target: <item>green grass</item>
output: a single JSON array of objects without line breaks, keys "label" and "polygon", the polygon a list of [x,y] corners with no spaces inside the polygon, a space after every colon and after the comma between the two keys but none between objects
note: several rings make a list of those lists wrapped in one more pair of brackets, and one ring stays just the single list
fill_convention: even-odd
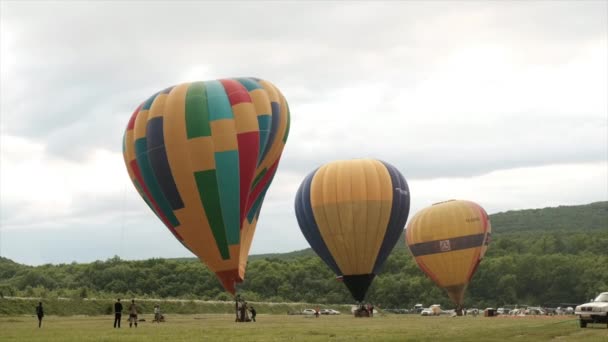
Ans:
[{"label": "green grass", "polygon": [[152,315],[141,315],[148,321],[139,323],[138,328],[129,328],[123,316],[123,325],[121,329],[112,328],[113,316],[71,316],[67,317],[53,316],[45,317],[41,329],[37,329],[37,320],[33,315],[0,317],[0,341],[148,341],[304,341],[501,341],[608,341],[608,330],[605,324],[598,324],[585,329],[579,328],[576,318],[571,316],[510,318],[506,317],[487,318],[483,317],[422,317],[415,315],[377,315],[373,318],[355,318],[349,315],[312,317],[308,316],[270,315],[259,314],[257,323],[235,323],[231,314],[200,314],[196,315],[167,315],[167,322],[159,324],[151,323]]}]

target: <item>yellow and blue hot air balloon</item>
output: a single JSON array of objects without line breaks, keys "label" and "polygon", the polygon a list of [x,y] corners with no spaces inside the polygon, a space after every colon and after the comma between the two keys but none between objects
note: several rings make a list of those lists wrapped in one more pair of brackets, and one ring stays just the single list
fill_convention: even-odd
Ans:
[{"label": "yellow and blue hot air balloon", "polygon": [[371,159],[359,159],[332,162],[322,166],[307,176],[298,190],[295,201],[295,208],[298,222],[303,234],[313,249],[326,264],[340,277],[356,301],[362,302],[372,281],[400,237],[408,217],[410,202],[409,190],[405,179],[395,167],[382,161]]},{"label": "yellow and blue hot air balloon", "polygon": [[217,275],[226,290],[234,295],[236,283],[243,280],[249,251],[263,200],[276,172],[288,134],[290,117],[287,102],[279,90],[270,82],[255,78],[234,78],[181,84],[168,88],[153,95],[136,109],[128,123],[123,142],[123,152],[127,170],[136,189],[151,209],[181,243],[193,253]]},{"label": "yellow and blue hot air balloon", "polygon": [[464,303],[464,294],[467,286],[484,256],[490,240],[491,226],[488,216],[484,209],[474,202],[461,200],[452,200],[435,204],[420,211],[410,220],[406,229],[406,242],[420,269],[440,287],[445,289],[459,311]]}]

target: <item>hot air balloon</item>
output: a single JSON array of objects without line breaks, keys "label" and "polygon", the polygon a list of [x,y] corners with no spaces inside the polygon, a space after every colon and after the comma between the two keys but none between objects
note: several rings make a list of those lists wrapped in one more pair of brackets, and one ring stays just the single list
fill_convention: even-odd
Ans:
[{"label": "hot air balloon", "polygon": [[235,295],[235,285],[243,280],[249,251],[264,198],[276,172],[281,154],[288,135],[290,118],[287,102],[279,90],[270,82],[255,78],[235,78],[179,84],[156,93],[137,107],[128,123],[123,142],[123,155],[128,172],[135,187],[146,203],[177,239],[215,273],[227,291]]},{"label": "hot air balloon", "polygon": [[395,167],[382,161],[371,159],[359,159],[333,162],[324,165],[308,175],[300,186],[295,199],[295,209],[298,222],[303,234],[312,248],[319,256],[335,273],[347,287],[355,300],[361,303],[372,281],[400,237],[408,217],[410,202],[409,190],[405,179]]},{"label": "hot air balloon", "polygon": [[476,203],[462,200],[452,200],[435,204],[420,211],[410,220],[406,229],[406,242],[420,269],[440,287],[444,288],[460,314],[464,303],[464,294],[467,286],[484,256],[490,240],[491,226],[488,216],[484,209]]}]

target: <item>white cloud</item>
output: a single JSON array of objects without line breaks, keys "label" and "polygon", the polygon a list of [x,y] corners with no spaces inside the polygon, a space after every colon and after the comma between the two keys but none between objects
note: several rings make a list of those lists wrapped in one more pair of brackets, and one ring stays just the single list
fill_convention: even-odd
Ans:
[{"label": "white cloud", "polygon": [[[64,223],[89,220],[88,216],[78,220],[77,214],[79,208],[89,205],[88,201],[105,200],[112,201],[121,199],[120,195],[125,193],[127,186],[131,187],[121,154],[101,149],[92,151],[82,163],[50,157],[45,153],[45,146],[17,137],[3,135],[1,145],[0,182],[2,207],[10,207],[19,209],[15,211],[2,210],[2,229],[17,229],[26,226],[33,228],[46,227],[52,225],[62,229]],[[113,210],[126,206],[126,196],[121,203],[113,203]],[[104,216],[90,212],[85,214],[100,219]],[[104,203],[94,203],[98,207],[103,207]],[[127,198],[132,200],[132,195]]]},{"label": "white cloud", "polygon": [[463,199],[475,201],[484,207],[490,213],[521,209],[549,207],[563,205],[587,204],[594,199],[601,201],[608,200],[608,162],[596,163],[553,165],[495,171],[477,177],[465,178],[442,178],[426,180],[413,180],[410,185],[414,205],[419,209],[437,202],[452,199]]},{"label": "white cloud", "polygon": [[[18,246],[23,232],[62,231],[62,238],[70,239],[67,232],[105,228],[110,232],[99,239],[100,248],[73,249],[82,261],[114,255],[117,249],[101,239],[131,239],[116,230],[152,233],[140,243],[155,244],[172,237],[141,200],[130,183],[122,161],[120,140],[132,110],[154,92],[179,82],[237,76],[255,76],[271,80],[286,94],[292,113],[291,132],[275,182],[266,200],[252,252],[286,251],[308,247],[298,231],[293,210],[293,196],[303,177],[319,165],[337,159],[371,157],[386,160],[402,171],[412,188],[412,209],[453,197],[477,200],[490,212],[524,208],[607,200],[606,187],[608,151],[608,23],[606,2],[320,2],[228,2],[151,2],[143,8],[138,2],[100,3],[0,2],[0,228],[11,236],[10,246]],[[64,260],[60,250],[49,249],[49,260]],[[166,248],[179,255],[181,247],[177,241]],[[19,249],[9,249],[8,257],[20,258]],[[151,256],[146,250],[128,257]],[[81,235],[80,244],[93,243]],[[279,247],[274,239],[285,241]]]}]

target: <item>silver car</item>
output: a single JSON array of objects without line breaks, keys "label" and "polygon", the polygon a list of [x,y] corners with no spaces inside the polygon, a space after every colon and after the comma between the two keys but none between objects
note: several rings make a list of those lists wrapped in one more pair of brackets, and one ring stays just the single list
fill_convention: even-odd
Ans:
[{"label": "silver car", "polygon": [[588,323],[604,323],[608,326],[608,292],[600,293],[593,301],[575,307],[575,314],[579,316],[579,322],[581,328],[585,328]]}]

